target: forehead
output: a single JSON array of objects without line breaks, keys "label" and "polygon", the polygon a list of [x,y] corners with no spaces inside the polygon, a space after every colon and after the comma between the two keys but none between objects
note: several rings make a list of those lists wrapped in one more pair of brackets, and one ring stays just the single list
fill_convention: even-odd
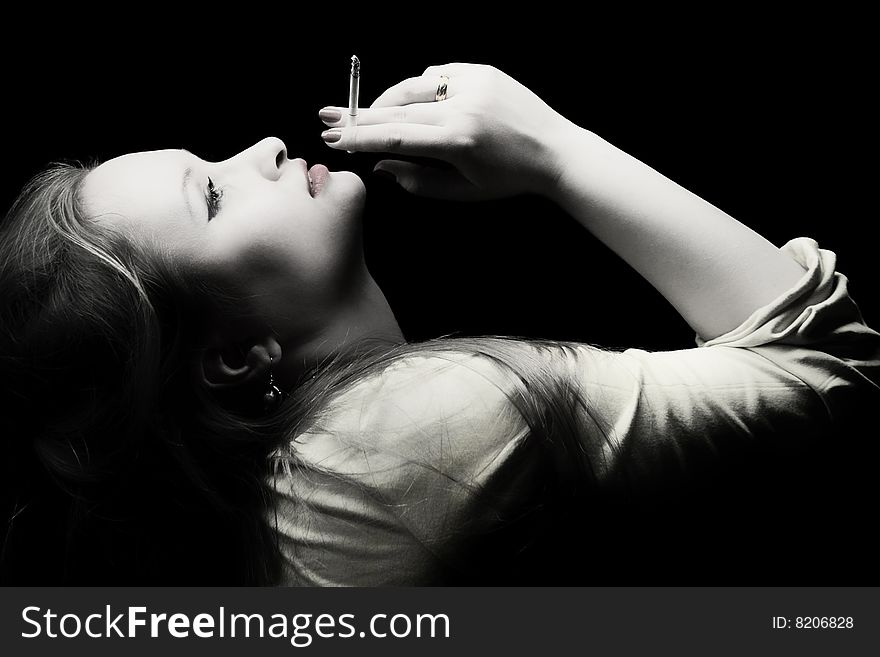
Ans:
[{"label": "forehead", "polygon": [[167,149],[126,154],[104,162],[87,175],[82,188],[83,203],[89,216],[120,215],[130,219],[136,217],[147,219],[157,216],[187,216],[188,212],[182,191],[183,172],[192,157],[180,150]]}]

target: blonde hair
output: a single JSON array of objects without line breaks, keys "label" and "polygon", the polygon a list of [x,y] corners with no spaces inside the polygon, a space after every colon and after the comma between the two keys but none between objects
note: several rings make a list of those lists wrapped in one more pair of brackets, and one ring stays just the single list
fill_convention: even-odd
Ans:
[{"label": "blonde hair", "polygon": [[[441,338],[395,346],[361,343],[325,362],[312,379],[305,377],[276,412],[266,417],[256,414],[241,391],[238,398],[221,399],[194,382],[190,368],[201,356],[204,318],[233,311],[235,300],[176,269],[169,260],[122,235],[88,220],[77,195],[91,165],[56,163],[33,178],[15,201],[0,228],[0,349],[3,432],[10,444],[3,489],[10,499],[9,530],[0,559],[3,578],[28,583],[273,584],[280,578],[281,559],[277,530],[264,521],[272,515],[274,498],[266,477],[296,464],[296,452],[288,448],[299,433],[316,423],[334,396],[409,356],[453,352],[479,355],[511,373],[514,386],[505,392],[531,430],[530,438],[566,456],[583,473],[577,490],[547,490],[548,506],[553,496],[584,497],[596,478],[580,439],[579,417],[590,416],[581,394],[548,365],[547,354],[574,348],[575,343],[498,336]],[[64,510],[64,558],[45,561],[60,567],[37,574],[15,566],[35,544],[52,545],[34,537],[54,524],[45,519]],[[525,532],[513,540],[528,542]]]}]

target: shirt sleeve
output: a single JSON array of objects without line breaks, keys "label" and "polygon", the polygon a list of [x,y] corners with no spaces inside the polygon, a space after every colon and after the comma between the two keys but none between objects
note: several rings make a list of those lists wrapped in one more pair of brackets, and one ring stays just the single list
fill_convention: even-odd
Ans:
[{"label": "shirt sleeve", "polygon": [[620,352],[605,352],[585,345],[558,361],[565,377],[580,386],[591,418],[584,418],[584,446],[601,479],[610,486],[623,485],[631,489],[652,488],[702,470],[708,462],[774,441],[774,448],[785,449],[821,436],[837,423],[880,402],[880,335],[866,325],[858,308],[847,292],[847,278],[836,270],[836,254],[819,248],[814,240],[801,237],[780,247],[806,270],[795,286],[755,312],[736,328],[707,342],[696,336],[697,348],[660,352],[631,349]]}]

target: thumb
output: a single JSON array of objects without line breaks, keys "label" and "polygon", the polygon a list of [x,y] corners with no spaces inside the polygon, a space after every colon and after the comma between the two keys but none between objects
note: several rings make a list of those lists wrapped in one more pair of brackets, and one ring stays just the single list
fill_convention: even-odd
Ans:
[{"label": "thumb", "polygon": [[398,184],[411,194],[431,198],[446,200],[477,200],[479,196],[479,191],[477,187],[454,169],[440,169],[416,163],[397,160],[382,160],[374,167],[373,172],[385,172],[393,176]]}]

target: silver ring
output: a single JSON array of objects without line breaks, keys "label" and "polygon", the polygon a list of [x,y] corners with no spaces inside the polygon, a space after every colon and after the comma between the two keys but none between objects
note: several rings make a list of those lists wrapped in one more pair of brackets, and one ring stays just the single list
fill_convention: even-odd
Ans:
[{"label": "silver ring", "polygon": [[435,94],[435,101],[441,101],[447,99],[447,85],[449,78],[445,75],[441,75],[439,84],[437,90]]}]

